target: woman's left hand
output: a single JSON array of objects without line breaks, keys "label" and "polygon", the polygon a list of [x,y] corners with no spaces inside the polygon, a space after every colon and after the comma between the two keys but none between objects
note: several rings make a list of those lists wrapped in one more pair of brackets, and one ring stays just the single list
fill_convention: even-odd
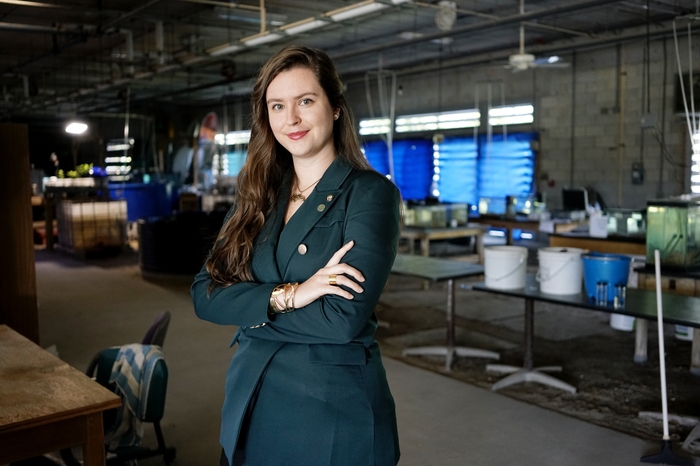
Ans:
[{"label": "woman's left hand", "polygon": [[[354,245],[354,241],[350,241],[337,251],[323,268],[319,269],[314,275],[297,287],[294,299],[294,308],[300,308],[305,306],[325,295],[336,295],[348,299],[353,299],[353,294],[340,287],[342,286],[351,289],[357,293],[361,293],[365,290],[354,280],[364,283],[365,279],[361,272],[348,264],[340,262],[344,256]],[[335,284],[331,284],[333,277],[335,280]],[[355,280],[348,278],[352,276]]]}]

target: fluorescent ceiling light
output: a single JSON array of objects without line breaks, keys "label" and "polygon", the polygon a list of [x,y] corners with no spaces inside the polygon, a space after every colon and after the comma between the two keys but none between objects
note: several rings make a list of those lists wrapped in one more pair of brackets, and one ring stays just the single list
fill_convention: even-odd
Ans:
[{"label": "fluorescent ceiling light", "polygon": [[377,119],[365,119],[360,121],[359,124],[360,128],[359,133],[361,135],[384,134],[388,134],[391,129],[391,119],[387,118],[381,118]]},{"label": "fluorescent ceiling light", "polygon": [[492,126],[526,124],[533,123],[534,119],[533,114],[535,108],[531,105],[518,105],[514,106],[495,107],[489,110],[489,124]]},{"label": "fluorescent ceiling light", "polygon": [[297,22],[281,28],[279,28],[289,35],[294,35],[320,28],[330,23],[326,21],[309,18],[308,19]]},{"label": "fluorescent ceiling light", "polygon": [[84,123],[76,122],[71,122],[66,126],[65,131],[70,134],[75,134],[77,135],[82,134],[88,129],[88,125]]},{"label": "fluorescent ceiling light", "polygon": [[106,164],[111,164],[116,163],[127,164],[131,163],[132,159],[131,157],[127,156],[126,157],[122,156],[118,156],[114,157],[105,157],[105,160],[104,160]]},{"label": "fluorescent ceiling light", "polygon": [[532,115],[534,111],[534,107],[531,105],[519,105],[515,106],[494,107],[489,110],[489,117],[515,116],[518,115]]},{"label": "fluorescent ceiling light", "polygon": [[372,13],[386,8],[390,5],[379,3],[369,0],[352,5],[326,13],[332,20],[338,22]]},{"label": "fluorescent ceiling light", "polygon": [[230,53],[235,52],[244,48],[241,44],[224,44],[219,46],[214,47],[206,51],[209,55],[214,56],[218,56]]},{"label": "fluorescent ceiling light", "polygon": [[240,40],[248,46],[253,46],[260,45],[275,41],[281,38],[283,36],[278,33],[263,33],[245,38]]},{"label": "fluorescent ceiling light", "polygon": [[121,151],[125,151],[130,150],[134,143],[134,139],[124,140],[126,139],[117,139],[108,142],[106,146],[106,151],[110,152]]},{"label": "fluorescent ceiling light", "polygon": [[222,145],[248,144],[250,140],[251,134],[251,130],[244,130],[240,131],[231,131],[225,135],[221,133],[215,135],[215,140],[217,144]]},{"label": "fluorescent ceiling light", "polygon": [[533,123],[534,119],[533,115],[515,115],[513,116],[495,117],[489,118],[489,124],[492,126],[512,125],[521,124],[526,124]]},{"label": "fluorescent ceiling light", "polygon": [[479,127],[481,114],[477,109],[465,110],[425,114],[401,116],[396,119],[396,131],[400,133],[407,132],[428,131]]}]

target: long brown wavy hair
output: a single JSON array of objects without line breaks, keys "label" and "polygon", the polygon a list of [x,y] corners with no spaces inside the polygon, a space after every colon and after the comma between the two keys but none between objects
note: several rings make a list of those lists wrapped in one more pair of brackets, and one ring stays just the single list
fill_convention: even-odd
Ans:
[{"label": "long brown wavy hair", "polygon": [[255,239],[274,209],[281,185],[286,173],[293,169],[291,154],[277,142],[269,124],[266,94],[269,84],[282,72],[297,68],[308,68],[314,73],[332,108],[340,110],[338,119],[333,122],[334,143],[337,156],[358,170],[372,170],[362,153],[351,111],[343,92],[343,85],[331,60],[324,51],[297,45],[284,48],[274,55],[261,69],[252,92],[252,127],[246,162],[238,175],[238,191],[233,214],[223,226],[215,242],[205,266],[212,278],[210,291],[217,286],[226,287],[236,283],[253,281],[250,265]]}]

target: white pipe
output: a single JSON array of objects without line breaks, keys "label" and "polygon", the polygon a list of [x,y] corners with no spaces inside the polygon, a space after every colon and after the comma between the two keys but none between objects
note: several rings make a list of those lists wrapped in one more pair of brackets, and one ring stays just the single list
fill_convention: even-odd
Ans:
[{"label": "white pipe", "polygon": [[662,299],[661,285],[660,262],[660,253],[657,248],[654,252],[655,266],[656,289],[657,307],[657,320],[659,347],[660,377],[661,381],[662,405],[663,427],[663,440],[669,440],[668,415],[666,380],[665,357],[664,341]]},{"label": "white pipe", "polygon": [[162,66],[165,62],[164,51],[164,38],[163,21],[160,20],[155,23],[156,28],[155,31],[155,38],[156,42],[155,45],[156,51],[158,58],[158,64]]},{"label": "white pipe", "polygon": [[134,56],[134,51],[133,34],[131,30],[125,29],[119,29],[119,32],[125,35],[126,43],[126,50],[127,60],[129,64],[126,68],[127,74],[132,75],[134,74],[134,68],[133,64]]}]

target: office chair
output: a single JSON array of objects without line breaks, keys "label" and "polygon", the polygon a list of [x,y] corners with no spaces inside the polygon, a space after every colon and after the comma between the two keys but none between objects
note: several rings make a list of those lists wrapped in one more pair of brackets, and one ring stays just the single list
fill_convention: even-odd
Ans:
[{"label": "office chair", "polygon": [[[151,448],[141,445],[130,446],[113,449],[107,448],[107,465],[116,465],[129,461],[162,455],[166,465],[170,465],[177,453],[175,448],[166,446],[160,423],[163,416],[168,378],[168,372],[167,365],[164,359],[159,359],[155,364],[149,384],[145,410],[139,417],[140,422],[153,424],[157,440],[157,448]],[[89,363],[86,374],[107,388],[119,394],[116,390],[115,384],[109,382],[112,369],[120,351],[121,347],[111,347],[98,352]],[[162,311],[156,318],[142,340],[142,345],[153,345],[162,346],[171,317],[170,311]],[[106,432],[111,430],[117,420],[121,410],[128,409],[123,398],[121,408],[105,411],[103,415],[103,424]],[[80,466],[71,449],[63,449],[60,455],[67,466]]]}]

